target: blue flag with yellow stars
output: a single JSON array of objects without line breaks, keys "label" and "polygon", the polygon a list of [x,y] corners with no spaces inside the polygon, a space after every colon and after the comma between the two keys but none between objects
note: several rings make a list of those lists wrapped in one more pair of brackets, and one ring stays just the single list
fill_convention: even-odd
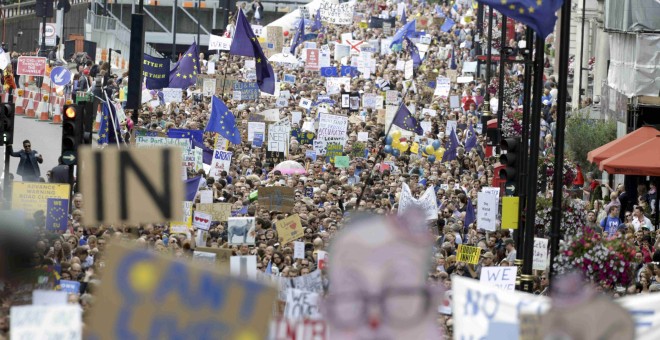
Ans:
[{"label": "blue flag with yellow stars", "polygon": [[291,44],[290,51],[291,54],[295,54],[295,51],[298,46],[303,42],[305,33],[304,30],[304,20],[301,16],[299,23],[296,33],[293,39]]},{"label": "blue flag with yellow stars", "polygon": [[167,136],[170,138],[188,138],[193,144],[193,140],[199,144],[203,144],[203,130],[198,130],[182,129],[172,128],[167,131]]},{"label": "blue flag with yellow stars", "polygon": [[555,23],[557,18],[555,14],[562,6],[564,0],[477,0],[480,2],[493,8],[508,17],[525,24],[531,28],[544,39],[554,30]]},{"label": "blue flag with yellow stars", "polygon": [[230,50],[230,55],[236,55],[250,57],[255,57],[255,62],[257,83],[261,91],[270,94],[274,94],[275,90],[275,79],[274,72],[267,59],[263,51],[259,42],[243,12],[239,9],[237,17],[236,26]]},{"label": "blue flag with yellow stars", "polygon": [[67,229],[68,225],[68,200],[66,199],[47,198],[46,229],[50,231],[63,231]]},{"label": "blue flag with yellow stars", "polygon": [[413,132],[419,135],[423,135],[425,133],[415,117],[413,117],[406,105],[402,103],[399,108],[393,120],[392,124],[393,124],[405,130]]},{"label": "blue flag with yellow stars", "polygon": [[408,22],[395,33],[390,44],[390,48],[395,45],[397,44],[401,44],[403,40],[404,37],[407,37],[413,35],[416,31],[416,19],[413,20],[409,22]]},{"label": "blue flag with yellow stars", "polygon": [[[120,127],[112,104],[101,102],[102,108],[101,120],[99,129],[98,134],[98,141],[97,141],[99,145],[108,144],[117,144],[117,138],[121,143],[122,139],[121,136]],[[114,128],[114,130],[110,132],[110,128]]]},{"label": "blue flag with yellow stars", "polygon": [[445,152],[441,161],[442,162],[451,161],[456,159],[457,157],[457,150],[460,145],[460,143],[458,139],[456,134],[455,129],[452,129],[449,138],[449,144]]},{"label": "blue flag with yellow stars", "polygon": [[198,47],[194,41],[187,51],[183,54],[181,59],[175,64],[174,68],[170,71],[169,80],[169,88],[180,88],[185,89],[196,84],[197,79],[197,75],[200,69]]},{"label": "blue flag with yellow stars", "polygon": [[216,96],[213,96],[211,114],[207,125],[204,131],[207,132],[215,132],[226,138],[230,143],[237,145],[241,144],[241,135],[239,129],[237,128],[235,118],[232,112],[230,112],[224,102]]}]

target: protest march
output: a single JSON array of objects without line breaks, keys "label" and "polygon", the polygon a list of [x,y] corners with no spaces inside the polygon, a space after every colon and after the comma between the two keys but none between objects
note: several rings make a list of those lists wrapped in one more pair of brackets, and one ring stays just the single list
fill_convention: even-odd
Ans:
[{"label": "protest march", "polygon": [[[657,182],[643,178],[633,189],[591,165],[575,152],[565,153],[558,140],[559,72],[555,66],[559,23],[554,16],[566,3],[560,0],[348,1],[316,0],[293,11],[290,23],[261,26],[260,2],[242,3],[232,10],[224,35],[209,34],[208,47],[193,42],[176,62],[143,54],[140,111],[129,112],[129,72],[117,74],[108,62],[79,64],[71,99],[89,92],[100,101],[91,145],[75,149],[76,168],[62,161],[70,177],[56,181],[56,169],[40,169],[29,145],[13,148],[22,165],[12,166],[10,187],[3,187],[5,210],[0,211],[0,339],[377,339],[538,339],[546,337],[660,339],[660,290],[660,234],[657,229]],[[519,178],[505,174],[515,165],[515,153],[529,145],[537,151],[538,160],[524,170],[525,176],[535,175],[534,205],[524,207]],[[538,129],[529,127],[530,88],[538,85]],[[559,230],[552,229],[554,195],[560,197]],[[531,57],[539,58],[532,85]],[[5,83],[4,91],[28,91],[20,84],[12,88]],[[532,38],[543,47],[532,56]],[[36,177],[24,172],[30,164],[36,165]],[[563,170],[555,169],[556,157],[563,158]]]}]

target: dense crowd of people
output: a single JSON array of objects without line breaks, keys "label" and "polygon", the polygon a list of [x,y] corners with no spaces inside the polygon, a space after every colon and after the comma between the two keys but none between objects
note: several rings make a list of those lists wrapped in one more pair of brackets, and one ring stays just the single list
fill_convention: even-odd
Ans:
[{"label": "dense crowd of people", "polygon": [[[406,47],[387,54],[373,53],[376,64],[371,77],[355,76],[350,80],[350,92],[384,95],[386,90],[397,90],[402,104],[415,108],[413,114],[431,127],[422,134],[409,137],[410,146],[418,142],[417,153],[410,147],[398,156],[383,153],[387,127],[377,109],[361,107],[351,112],[340,107],[341,93],[328,95],[337,104],[326,106],[327,113],[349,116],[348,139],[343,151],[348,155],[356,144],[363,143],[366,153],[358,157],[351,156],[349,167],[339,168],[320,154],[314,161],[305,155],[314,147],[291,136],[287,159],[297,161],[308,170],[302,175],[286,175],[273,168],[281,161],[268,156],[267,143],[258,148],[248,141],[248,123],[255,114],[276,107],[277,97],[264,95],[256,101],[233,101],[231,91],[219,94],[235,117],[242,136],[242,145],[229,144],[227,150],[233,152],[231,167],[216,179],[202,171],[189,173],[189,177],[204,176],[198,191],[212,190],[214,202],[231,203],[234,216],[256,217],[255,245],[228,245],[226,222],[214,222],[205,239],[197,237],[199,232],[173,233],[165,222],[139,226],[85,225],[85,197],[77,193],[73,198],[68,230],[61,234],[39,233],[34,254],[34,262],[55,269],[54,278],[81,282],[79,294],[71,294],[71,303],[80,303],[84,310],[94,305],[94,293],[103,269],[105,244],[116,239],[130,240],[142,247],[180,257],[190,257],[197,246],[232,249],[236,255],[257,255],[257,270],[292,279],[317,270],[319,251],[325,251],[347,219],[357,211],[396,215],[403,184],[407,184],[416,198],[430,187],[434,187],[439,213],[428,225],[436,240],[427,282],[450,289],[455,275],[478,279],[482,268],[492,266],[513,266],[516,255],[514,236],[510,230],[484,231],[474,222],[465,225],[468,204],[477,205],[478,192],[493,185],[497,160],[488,144],[480,117],[497,113],[497,87],[480,78],[460,83],[453,79],[449,96],[460,96],[461,105],[452,108],[448,97],[435,96],[432,85],[438,77],[462,74],[462,65],[476,60],[485,45],[485,37],[480,38],[473,1],[463,0],[454,5],[417,2],[406,4],[407,20],[423,17],[452,19],[456,24],[445,32],[436,24],[430,24],[423,31],[433,39],[412,79],[405,79],[403,70],[396,69],[397,61],[412,58]],[[660,268],[656,251],[660,246],[660,233],[656,234],[657,221],[650,220],[657,193],[655,186],[640,187],[633,210],[620,213],[622,186],[611,188],[588,173],[585,181],[566,188],[576,199],[585,201],[588,210],[586,225],[608,237],[627,237],[636,245],[636,281],[622,292],[614,287],[600,287],[610,294],[641,294],[660,290]],[[201,88],[192,86],[186,90],[182,102],[144,106],[138,121],[121,125],[124,133],[131,129],[165,133],[172,128],[203,130],[208,122],[210,97],[201,96]],[[291,215],[262,208],[250,194],[265,186],[284,186],[296,189],[293,212],[299,215],[304,229],[305,255],[303,259],[293,259],[293,244],[280,244],[275,223]],[[327,94],[326,81],[318,72],[306,71],[302,62],[294,67],[271,62],[279,80],[286,74],[295,76],[295,83],[279,83],[280,90],[290,92],[289,106],[280,108],[280,119],[292,118],[292,111],[303,111],[302,122],[291,122],[294,129],[317,119],[319,105],[307,110],[295,105],[304,98],[314,101]],[[354,40],[366,41],[388,37],[382,28],[370,28],[355,20],[351,26],[324,24],[314,40],[318,46],[328,45],[330,52],[343,33],[352,32]],[[124,102],[128,74],[112,75],[108,65],[82,64],[76,77],[78,90],[92,88],[95,75],[106,76],[110,95]],[[547,67],[542,128],[540,147],[545,156],[554,153],[555,116],[557,97],[556,79]],[[221,52],[207,57],[200,53],[203,74],[209,65],[214,65],[219,76],[242,79],[245,58]],[[515,112],[522,105],[522,92],[524,67],[520,64],[506,64],[506,82],[512,84],[504,99],[505,112]],[[449,142],[448,121],[456,121],[456,134],[461,144],[451,162],[431,161],[422,151],[438,139],[444,150]],[[363,14],[365,23],[372,17],[390,18],[397,15],[397,3],[370,0],[356,3],[354,12]],[[456,252],[459,244],[481,247],[480,262],[475,265],[457,261]],[[10,283],[3,289],[0,332],[7,331],[9,307],[17,303]],[[535,272],[534,294],[548,295],[548,270]],[[524,37],[524,25],[516,23],[509,42],[515,53]],[[438,315],[446,335],[451,335],[452,315]],[[216,148],[216,134],[205,133],[203,146],[210,150]],[[470,129],[478,132],[476,146],[466,149]],[[34,225],[43,229],[43,218],[35,214]],[[359,133],[368,133],[367,142],[358,142]],[[351,60],[335,60],[331,64],[338,67]],[[498,15],[494,20],[496,29],[504,24]],[[398,18],[391,34],[403,25]],[[294,35],[293,29],[285,38],[285,46]],[[547,49],[553,49],[551,36],[547,41]],[[435,114],[421,114],[425,109],[435,110]],[[483,112],[489,99],[490,112]],[[302,44],[295,54],[301,57]],[[200,201],[199,191],[194,203]]]}]

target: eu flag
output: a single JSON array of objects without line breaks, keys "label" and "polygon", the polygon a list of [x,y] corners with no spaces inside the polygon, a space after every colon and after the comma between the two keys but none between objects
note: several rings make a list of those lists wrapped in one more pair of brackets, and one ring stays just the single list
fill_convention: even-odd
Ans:
[{"label": "eu flag", "polygon": [[175,64],[174,68],[170,71],[169,80],[169,88],[180,88],[184,89],[195,85],[197,80],[197,75],[200,69],[199,60],[198,61],[199,54],[197,45],[193,41],[193,43],[178,62]]},{"label": "eu flag", "polygon": [[404,24],[407,22],[406,11],[404,6],[401,17],[401,23],[405,23]]},{"label": "eu flag", "polygon": [[457,151],[459,144],[459,143],[455,130],[451,130],[450,137],[449,145],[446,150],[441,161],[442,162],[451,161],[456,159],[457,157]]},{"label": "eu flag", "polygon": [[315,19],[311,27],[311,31],[314,32],[315,32],[321,29],[322,27],[321,17],[320,12],[320,7],[319,7],[315,16]]},{"label": "eu flag", "polygon": [[320,68],[320,72],[321,76],[326,77],[337,77],[338,75],[337,68],[333,66],[329,66],[331,67],[322,67]]},{"label": "eu flag", "polygon": [[392,125],[393,124],[405,130],[413,132],[419,135],[423,135],[424,132],[421,126],[415,117],[413,117],[406,105],[402,103],[399,108],[393,119]]},{"label": "eu flag", "polygon": [[47,198],[46,229],[50,231],[63,231],[67,229],[68,215],[68,200],[66,199]]},{"label": "eu flag", "polygon": [[[118,121],[115,113],[111,103],[101,102],[102,108],[101,120],[98,135],[99,133],[98,141],[97,141],[99,145],[108,144],[117,144],[119,139],[120,143],[122,141],[120,129]],[[113,131],[110,131],[110,128],[113,128]]]},{"label": "eu flag", "polygon": [[214,149],[208,148],[202,143],[197,142],[194,138],[192,142],[193,147],[202,149],[203,155],[203,163],[211,166],[213,154],[213,150]]},{"label": "eu flag", "polygon": [[477,0],[486,5],[491,6],[502,14],[517,21],[524,23],[531,28],[544,39],[554,30],[554,26],[557,18],[555,14],[561,7],[564,0]]},{"label": "eu flag", "polygon": [[203,144],[203,131],[201,130],[179,129],[173,128],[167,131],[168,138],[186,138],[191,140],[191,144],[194,141],[199,144]]},{"label": "eu flag", "polygon": [[232,112],[230,112],[224,102],[216,96],[213,96],[211,113],[205,132],[215,132],[226,138],[228,140],[233,144],[237,145],[241,144],[241,135],[236,125],[235,118]]},{"label": "eu flag", "polygon": [[392,39],[392,41],[390,45],[390,48],[394,45],[402,43],[404,36],[406,37],[411,35],[415,33],[416,29],[416,19],[413,20],[407,23],[396,32]]},{"label": "eu flag", "polygon": [[477,137],[472,125],[471,123],[469,126],[469,136],[465,144],[465,151],[468,152],[470,151],[477,146]]},{"label": "eu flag", "polygon": [[291,44],[290,51],[291,54],[295,54],[296,49],[303,41],[305,33],[304,30],[304,19],[301,17],[299,21],[299,24],[295,35],[293,39]]},{"label": "eu flag", "polygon": [[201,179],[201,176],[200,176],[189,179],[188,178],[185,182],[186,194],[185,192],[186,197],[186,201],[194,201],[196,195],[199,188],[199,184]]},{"label": "eu flag", "polygon": [[342,65],[341,68],[341,76],[344,77],[344,76],[357,77],[359,74],[357,67],[353,66],[346,66]]},{"label": "eu flag", "polygon": [[404,39],[407,43],[407,50],[409,54],[410,54],[415,68],[420,66],[421,62],[421,58],[417,47],[408,37],[404,37]]},{"label": "eu flag", "polygon": [[275,93],[275,78],[273,70],[264,54],[259,42],[243,12],[239,8],[237,21],[233,39],[230,49],[230,54],[255,58],[257,83],[261,91],[271,94]]},{"label": "eu flag", "polygon": [[466,212],[464,220],[464,230],[468,229],[470,224],[474,223],[476,220],[476,215],[474,209],[474,207],[470,198],[468,198],[468,201],[466,207]]},{"label": "eu flag", "polygon": [[446,18],[442,26],[441,27],[441,31],[445,32],[449,32],[451,29],[455,24],[455,23],[452,19],[448,18]]}]

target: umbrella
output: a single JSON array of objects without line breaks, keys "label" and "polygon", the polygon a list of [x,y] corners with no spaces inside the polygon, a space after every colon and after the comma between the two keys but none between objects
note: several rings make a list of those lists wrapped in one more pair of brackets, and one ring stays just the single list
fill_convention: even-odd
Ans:
[{"label": "umbrella", "polygon": [[606,159],[601,162],[599,168],[606,171],[611,174],[637,175],[644,176],[660,176],[660,132],[656,132],[656,137],[652,138],[645,142],[634,147],[628,149]]},{"label": "umbrella", "polygon": [[298,65],[299,61],[298,60],[294,55],[285,53],[278,53],[273,55],[267,59],[271,62],[283,64]]},{"label": "umbrella", "polygon": [[589,152],[588,155],[588,160],[593,163],[599,164],[605,160],[631,148],[647,141],[658,134],[658,130],[650,126],[644,126],[626,135]]},{"label": "umbrella", "polygon": [[304,166],[301,164],[295,161],[288,160],[280,163],[276,166],[275,166],[274,170],[279,170],[282,174],[287,175],[295,175],[306,174],[307,172]]}]

